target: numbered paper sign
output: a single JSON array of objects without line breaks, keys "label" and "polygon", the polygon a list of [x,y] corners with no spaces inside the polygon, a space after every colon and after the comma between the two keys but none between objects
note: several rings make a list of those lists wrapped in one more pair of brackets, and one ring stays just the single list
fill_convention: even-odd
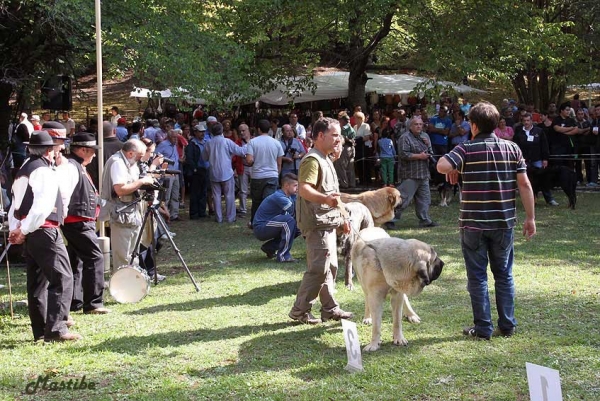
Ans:
[{"label": "numbered paper sign", "polygon": [[559,371],[542,366],[530,363],[526,363],[526,367],[531,401],[563,401],[560,380]]},{"label": "numbered paper sign", "polygon": [[360,343],[356,323],[343,319],[342,322],[343,333],[345,341],[347,353],[348,362],[345,369],[351,372],[363,371]]}]

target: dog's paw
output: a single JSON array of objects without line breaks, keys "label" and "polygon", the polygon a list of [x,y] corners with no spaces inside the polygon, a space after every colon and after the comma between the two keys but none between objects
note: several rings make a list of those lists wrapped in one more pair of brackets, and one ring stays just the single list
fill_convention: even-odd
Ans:
[{"label": "dog's paw", "polygon": [[363,324],[368,325],[372,325],[372,319],[370,317],[368,318],[365,317],[362,321]]},{"label": "dog's paw", "polygon": [[403,337],[401,337],[401,338],[393,340],[393,345],[400,346],[406,346],[408,345],[408,341]]},{"label": "dog's paw", "polygon": [[354,289],[354,287],[352,283],[348,283],[350,284],[346,284],[346,289],[349,291],[353,291]]},{"label": "dog's paw", "polygon": [[363,348],[364,353],[365,352],[372,352],[376,351],[380,348],[380,344],[378,343],[371,343],[367,345]]},{"label": "dog's paw", "polygon": [[421,321],[420,317],[417,315],[416,314],[409,316],[405,316],[405,319],[409,322],[411,323],[416,324],[420,323]]}]

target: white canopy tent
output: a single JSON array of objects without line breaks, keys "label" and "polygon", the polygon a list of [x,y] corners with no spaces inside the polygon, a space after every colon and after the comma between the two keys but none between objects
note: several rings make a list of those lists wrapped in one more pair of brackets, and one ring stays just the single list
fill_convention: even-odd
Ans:
[{"label": "white canopy tent", "polygon": [[[134,87],[134,90],[130,92],[130,97],[141,98],[168,98],[175,97],[173,98],[183,97],[187,100],[194,103],[199,104],[206,104],[205,99],[200,98],[196,98],[189,95],[179,96],[175,93],[174,93],[169,89],[167,89],[160,91],[143,88]],[[178,88],[176,92],[182,94],[187,93],[186,89]]]},{"label": "white canopy tent", "polygon": [[[348,84],[349,72],[330,72],[321,75],[315,76],[313,82],[317,88],[314,94],[308,89],[301,91],[291,91],[287,88],[281,85],[275,90],[261,96],[259,100],[265,103],[275,105],[285,105],[293,101],[299,103],[347,97],[348,93]],[[419,77],[406,74],[383,75],[375,74],[367,74],[369,79],[366,85],[366,93],[376,93],[380,95],[397,94],[407,94],[413,91],[417,84],[427,82],[427,78]],[[474,92],[483,93],[485,92],[466,85],[460,85],[443,81],[437,81],[440,85],[453,87],[457,92],[464,93],[469,93]]]}]

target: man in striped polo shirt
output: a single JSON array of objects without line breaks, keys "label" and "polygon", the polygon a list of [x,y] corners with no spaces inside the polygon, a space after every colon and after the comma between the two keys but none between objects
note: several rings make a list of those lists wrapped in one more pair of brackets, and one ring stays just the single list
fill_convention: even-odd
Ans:
[{"label": "man in striped polo shirt", "polygon": [[[536,233],[533,192],[526,173],[526,166],[520,148],[512,142],[500,139],[493,134],[499,120],[499,111],[489,102],[481,102],[471,108],[469,114],[472,136],[471,140],[458,145],[449,153],[440,159],[437,165],[438,172],[447,175],[447,179],[452,185],[458,182],[458,174],[462,175],[462,198],[459,222],[462,250],[465,262],[475,325],[463,329],[463,334],[470,337],[489,340],[491,336],[510,336],[514,333],[517,321],[514,316],[514,300],[515,288],[512,273],[514,250],[513,244],[516,219],[516,189],[518,188],[526,214],[522,233],[529,239]],[[491,318],[487,279],[487,269],[488,261],[495,280],[496,302],[499,317],[496,331]]]}]

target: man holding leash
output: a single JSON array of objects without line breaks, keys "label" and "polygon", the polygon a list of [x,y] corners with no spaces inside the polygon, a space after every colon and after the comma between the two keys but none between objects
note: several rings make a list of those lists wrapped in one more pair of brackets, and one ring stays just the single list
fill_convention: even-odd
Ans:
[{"label": "man holding leash", "polygon": [[[341,131],[339,122],[330,118],[321,118],[314,123],[313,132],[314,146],[301,161],[299,172],[299,196],[296,206],[296,214],[298,225],[306,240],[307,252],[307,268],[299,288],[295,302],[289,314],[290,318],[305,324],[317,324],[327,320],[351,319],[354,314],[342,310],[333,296],[334,284],[331,265],[337,261],[336,237],[336,228],[343,225],[345,234],[350,232],[350,225],[348,221],[344,221],[339,208],[339,185],[333,164],[327,156],[341,143]],[[318,296],[322,305],[320,319],[313,316],[310,311]]]},{"label": "man holding leash", "polygon": [[[521,151],[515,143],[498,138],[493,132],[498,123],[500,115],[496,107],[487,102],[481,102],[471,108],[469,118],[473,139],[458,145],[449,153],[440,158],[437,165],[438,172],[445,175],[452,186],[458,182],[458,174],[462,175],[462,197],[459,223],[462,249],[465,262],[474,321],[474,325],[463,330],[463,334],[469,337],[488,340],[493,336],[510,336],[514,334],[517,322],[514,315],[514,303],[515,287],[512,274],[514,251],[514,227],[516,223],[516,191],[518,187],[526,215],[522,233],[529,239],[536,233],[534,210],[534,198],[531,185],[527,176],[525,161]],[[488,261],[495,280],[496,303],[498,311],[498,325],[495,331],[491,316],[487,277]]]}]

